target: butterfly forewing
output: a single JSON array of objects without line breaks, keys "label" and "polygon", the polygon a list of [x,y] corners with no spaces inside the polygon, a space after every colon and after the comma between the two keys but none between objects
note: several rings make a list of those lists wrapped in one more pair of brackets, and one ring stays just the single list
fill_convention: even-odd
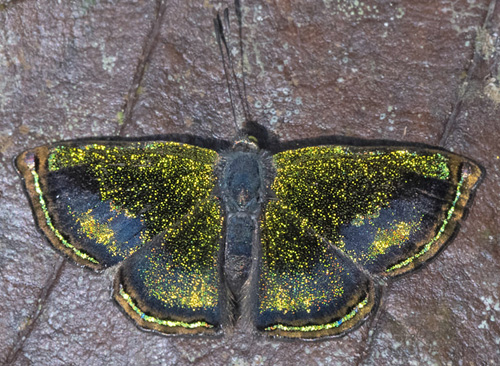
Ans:
[{"label": "butterfly forewing", "polygon": [[189,145],[171,142],[76,142],[44,146],[22,153],[15,162],[23,177],[39,225],[54,247],[63,252],[77,262],[95,269],[99,269],[116,264],[132,254],[145,243],[179,220],[199,201],[209,196],[215,184],[213,168],[217,154],[213,151]]}]

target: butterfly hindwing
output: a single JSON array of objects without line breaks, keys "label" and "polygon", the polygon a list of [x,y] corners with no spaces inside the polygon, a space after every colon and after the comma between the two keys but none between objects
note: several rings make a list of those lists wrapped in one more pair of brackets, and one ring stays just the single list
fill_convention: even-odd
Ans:
[{"label": "butterfly hindwing", "polygon": [[221,256],[220,248],[222,225],[221,209],[218,201],[212,198],[200,202],[187,214],[186,218],[157,237],[124,262],[115,280],[114,296],[117,301],[136,322],[140,326],[168,334],[193,334],[197,333],[214,334],[220,331],[223,318],[221,302],[225,302],[220,270]]},{"label": "butterfly hindwing", "polygon": [[465,212],[467,203],[481,177],[481,169],[474,163],[460,156],[439,150],[423,148],[333,146],[316,146],[284,151],[274,155],[276,174],[271,189],[276,198],[265,207],[261,224],[263,248],[262,262],[259,273],[259,303],[256,317],[258,328],[268,334],[289,337],[314,337],[339,334],[360,323],[377,304],[371,277],[391,277],[409,272],[434,257],[451,238]]},{"label": "butterfly hindwing", "polygon": [[374,285],[369,277],[355,266],[349,258],[333,248],[327,242],[310,230],[303,220],[282,201],[272,201],[267,205],[262,222],[262,256],[259,270],[257,312],[255,318],[257,330],[271,336],[311,338],[340,334],[353,327],[366,317],[377,304],[378,299]]}]

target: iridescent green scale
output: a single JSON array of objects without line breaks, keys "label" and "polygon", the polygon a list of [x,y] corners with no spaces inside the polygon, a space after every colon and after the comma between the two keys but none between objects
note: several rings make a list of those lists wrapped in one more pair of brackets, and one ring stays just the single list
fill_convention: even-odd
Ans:
[{"label": "iridescent green scale", "polygon": [[481,168],[469,159],[435,148],[394,145],[372,146],[366,141],[350,145],[325,145],[288,149],[259,150],[250,138],[237,141],[231,146],[226,142],[213,143],[194,138],[175,141],[79,141],[58,143],[29,150],[18,156],[16,164],[24,180],[37,223],[54,247],[76,262],[94,270],[118,265],[114,285],[114,299],[140,327],[168,334],[219,334],[232,323],[231,318],[246,317],[258,333],[271,336],[295,338],[313,338],[341,335],[361,324],[378,307],[380,282],[409,272],[429,261],[445,246],[456,231],[482,175]]}]

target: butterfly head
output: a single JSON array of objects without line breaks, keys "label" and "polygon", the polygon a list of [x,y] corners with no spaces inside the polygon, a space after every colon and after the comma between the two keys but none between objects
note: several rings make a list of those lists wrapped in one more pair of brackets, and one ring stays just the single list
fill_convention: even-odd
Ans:
[{"label": "butterfly head", "polygon": [[259,144],[257,138],[253,136],[246,136],[246,137],[236,140],[233,145],[233,150],[236,151],[253,152],[257,152],[259,149]]}]

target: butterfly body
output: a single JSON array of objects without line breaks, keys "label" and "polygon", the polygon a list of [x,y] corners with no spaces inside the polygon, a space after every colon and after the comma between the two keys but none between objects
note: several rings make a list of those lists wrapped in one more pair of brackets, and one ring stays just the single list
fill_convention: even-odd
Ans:
[{"label": "butterfly body", "polygon": [[224,273],[227,286],[238,304],[244,295],[242,291],[244,284],[248,281],[257,253],[255,246],[258,240],[259,219],[261,212],[262,206],[266,198],[266,169],[262,155],[255,144],[247,140],[243,140],[236,143],[232,150],[221,154],[222,160],[218,163],[223,163],[224,167],[216,170],[221,171],[219,179],[220,189],[224,204],[226,220],[226,227],[224,255]]}]

